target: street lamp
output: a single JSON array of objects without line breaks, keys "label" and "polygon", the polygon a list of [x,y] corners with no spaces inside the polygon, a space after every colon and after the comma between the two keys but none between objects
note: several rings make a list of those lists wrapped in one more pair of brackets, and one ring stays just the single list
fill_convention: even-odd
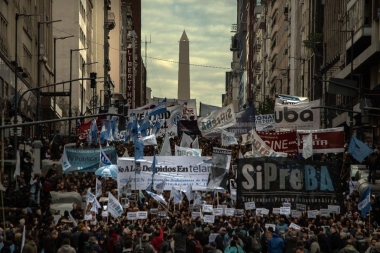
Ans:
[{"label": "street lamp", "polygon": [[[81,116],[83,116],[83,112],[84,96],[84,81],[82,81],[81,94]],[[84,69],[87,64],[87,66],[90,65],[99,63],[97,62],[93,62],[87,63],[83,62],[82,67],[82,79],[84,76]],[[93,96],[94,94],[94,90],[96,89],[93,89]],[[83,120],[82,118],[82,124],[83,122],[84,118]]]},{"label": "street lamp", "polygon": [[[69,91],[70,89],[69,103],[69,107],[73,106],[72,105],[72,72],[72,53],[75,51],[79,51],[89,49],[87,48],[83,48],[79,49],[70,49],[70,80],[70,84]],[[69,122],[69,142],[71,142],[71,119]],[[69,118],[73,117],[72,116],[72,112],[70,108],[69,109]]]},{"label": "street lamp", "polygon": [[[45,24],[47,25],[53,23],[63,21],[61,20],[52,20],[54,21],[38,22],[38,40],[37,38],[38,44],[38,51],[37,58],[38,56],[37,65],[37,87],[39,87],[41,86],[40,81],[40,48],[41,48],[40,43],[40,28],[41,24]],[[41,93],[40,89],[38,89],[37,94],[37,106],[36,110],[37,116],[37,121],[40,121],[41,119]],[[39,136],[41,133],[40,125],[37,125],[37,137],[41,138],[41,136]]]},{"label": "street lamp", "polygon": [[[17,124],[18,105],[17,101],[18,93],[18,80],[17,82],[18,76],[18,27],[18,21],[19,17],[42,16],[40,15],[42,14],[22,14],[16,13],[15,18],[15,59],[14,66],[15,64],[14,79],[15,85],[14,83],[15,93],[15,102],[14,109],[15,113],[14,118],[14,124]],[[14,156],[16,156],[18,143],[17,140],[17,127],[15,127],[14,130]]]},{"label": "street lamp", "polygon": [[[61,37],[55,37],[54,40],[54,72],[54,83],[56,83],[56,78],[57,74],[56,67],[56,41],[58,40],[62,40],[73,37],[75,36],[73,35],[69,36]],[[56,97],[54,94],[54,103],[53,107],[54,113],[54,118],[56,118]],[[54,123],[53,130],[55,134],[55,125]],[[54,92],[56,92],[56,86],[54,86]]]}]

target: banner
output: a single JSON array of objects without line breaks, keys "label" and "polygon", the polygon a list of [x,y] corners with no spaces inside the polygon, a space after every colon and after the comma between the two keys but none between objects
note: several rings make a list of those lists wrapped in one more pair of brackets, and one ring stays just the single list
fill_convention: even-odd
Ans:
[{"label": "banner", "polygon": [[197,120],[197,114],[196,99],[191,99],[187,100],[177,100],[178,104],[184,106],[181,120]]},{"label": "banner", "polygon": [[307,102],[309,101],[308,97],[300,97],[287,95],[281,94],[275,94],[275,99],[276,103],[285,104],[295,104],[301,102]]},{"label": "banner", "polygon": [[[65,146],[63,154],[61,160],[63,167],[65,173],[70,172],[95,172],[99,168],[100,160],[100,148],[87,148],[85,149],[69,147]],[[117,154],[114,146],[106,146],[108,147],[103,147],[103,151],[112,163],[113,164],[117,164]]]},{"label": "banner", "polygon": [[212,113],[210,112],[221,109],[221,107],[205,104],[201,102],[200,103],[200,115],[198,116],[202,117],[206,117]]},{"label": "banner", "polygon": [[[302,140],[307,134],[312,133],[313,141],[313,153],[335,153],[344,152],[344,145],[345,141],[344,136],[344,127],[340,127],[336,128],[331,128],[315,130],[297,130],[299,140]],[[302,141],[298,141],[298,149],[301,154],[303,151],[303,145]]]},{"label": "banner", "polygon": [[[157,162],[156,166],[157,172],[154,176],[153,181],[154,186],[166,178],[165,190],[171,190],[173,185],[177,188],[182,187],[184,190],[189,184],[193,184],[193,190],[206,189],[208,178],[210,171],[211,164],[203,161],[210,159],[207,157],[183,156],[156,156]],[[152,173],[151,168],[153,160],[153,156],[144,157],[144,161],[140,161],[141,174],[135,174],[136,166],[135,168],[134,158],[124,157],[117,160],[118,170],[118,186],[124,186],[130,177],[137,182],[135,185],[133,181],[131,186],[136,186],[137,190],[146,190],[152,179]],[[133,187],[132,190],[136,190]]]},{"label": "banner", "polygon": [[198,149],[188,148],[180,147],[176,145],[175,146],[175,156],[194,156],[201,157],[202,153],[202,149]]},{"label": "banner", "polygon": [[178,136],[181,136],[183,132],[189,135],[201,135],[201,132],[199,128],[198,127],[198,122],[196,121],[184,120],[180,120],[177,125],[177,130]]},{"label": "banner", "polygon": [[255,123],[256,131],[271,131],[275,130],[275,120],[274,114],[267,114],[265,115],[256,115],[255,118]]},{"label": "banner", "polygon": [[224,130],[222,130],[221,134],[221,138],[222,146],[227,147],[231,145],[238,145],[237,139],[235,137],[235,133],[231,132],[228,132]]},{"label": "banner", "polygon": [[233,105],[231,104],[225,107],[224,107],[219,110],[215,111],[212,112],[209,116],[198,119],[198,127],[202,134],[202,136],[207,136],[207,134],[218,132],[228,127],[234,126],[236,123],[236,119]]},{"label": "banner", "polygon": [[339,165],[334,162],[320,162],[316,161],[308,162],[303,162],[288,158],[274,158],[268,157],[266,158],[250,158],[238,159],[238,172],[239,184],[237,184],[238,199],[244,202],[265,202],[266,207],[272,207],[281,205],[285,202],[294,203],[307,203],[308,206],[315,204],[319,210],[320,203],[341,205],[343,199],[340,182],[340,171],[336,169]]},{"label": "banner", "polygon": [[291,130],[293,131],[275,132],[257,132],[257,135],[272,149],[276,152],[283,152],[288,154],[293,154],[294,150],[298,150],[297,141],[297,134],[296,130]]},{"label": "banner", "polygon": [[245,156],[260,157],[286,157],[287,155],[286,153],[276,152],[264,142],[256,132],[255,130],[251,130],[248,134],[242,136],[242,140],[241,145],[252,144],[252,151],[248,152],[246,152]]},{"label": "banner", "polygon": [[316,107],[320,106],[320,100],[317,100],[309,102],[299,102],[295,104],[285,104],[275,103],[275,126],[276,130],[285,129],[315,130],[320,128],[320,109],[311,109],[312,107]]},{"label": "banner", "polygon": [[213,148],[213,153],[210,171],[210,174],[208,180],[207,187],[211,189],[216,187],[220,187],[226,189],[228,181],[228,174],[230,166],[232,150],[223,149],[219,148]]}]

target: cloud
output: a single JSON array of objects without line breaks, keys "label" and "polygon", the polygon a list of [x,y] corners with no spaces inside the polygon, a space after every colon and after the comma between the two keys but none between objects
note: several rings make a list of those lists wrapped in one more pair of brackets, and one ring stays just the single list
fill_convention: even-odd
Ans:
[{"label": "cloud", "polygon": [[[148,47],[148,85],[152,90],[152,96],[173,98],[177,98],[179,39],[185,29],[190,42],[190,72],[191,98],[196,98],[198,103],[201,102],[221,106],[222,102],[221,98],[225,91],[225,72],[229,71],[232,58],[232,53],[229,49],[231,41],[231,25],[236,22],[236,1],[224,0],[143,0],[142,4],[142,40],[151,36],[152,40]],[[209,68],[195,65],[213,66],[221,68]],[[144,54],[144,46],[142,46],[142,54]]]}]

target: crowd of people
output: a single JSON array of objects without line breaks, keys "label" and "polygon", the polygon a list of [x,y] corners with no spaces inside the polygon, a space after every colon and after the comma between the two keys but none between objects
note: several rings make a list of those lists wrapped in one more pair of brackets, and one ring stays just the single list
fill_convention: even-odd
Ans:
[{"label": "crowd of people", "polygon": [[[8,217],[2,222],[0,230],[0,253],[99,253],[103,252],[116,253],[130,252],[149,253],[292,253],[380,253],[380,201],[372,196],[371,201],[372,210],[365,218],[361,217],[358,207],[359,195],[357,191],[350,191],[349,182],[349,165],[354,162],[349,154],[343,160],[343,154],[323,154],[312,158],[316,160],[327,161],[336,160],[338,169],[342,169],[342,182],[346,198],[340,213],[327,217],[307,218],[306,212],[300,217],[292,217],[271,212],[266,215],[256,214],[254,210],[245,210],[242,216],[215,216],[215,223],[205,223],[201,217],[193,217],[190,208],[190,203],[184,194],[182,203],[175,206],[170,198],[170,192],[164,191],[162,195],[168,202],[169,206],[163,206],[143,192],[133,192],[137,198],[124,207],[124,214],[117,219],[101,214],[108,202],[101,202],[101,208],[94,212],[91,205],[86,205],[85,198],[89,187],[94,194],[96,177],[93,173],[82,173],[60,174],[57,165],[65,143],[65,138],[56,134],[42,140],[41,158],[53,160],[53,165],[45,175],[34,175],[33,170],[34,157],[32,148],[24,149],[21,153],[21,172],[16,181],[9,184],[4,195],[4,203]],[[50,208],[52,191],[63,192],[77,192],[84,198],[83,206],[73,204],[71,209],[61,213]],[[217,203],[236,208],[237,202],[227,190],[225,193],[201,192],[202,202],[216,207]],[[199,137],[199,145],[203,156],[212,156],[213,147],[221,147],[220,137],[210,139]],[[98,178],[102,183],[102,197],[106,198],[110,192],[117,197],[117,181],[107,178]],[[134,155],[133,143],[114,143],[119,157]],[[232,150],[231,166],[235,165],[240,154],[250,150],[250,146],[235,145],[228,148]],[[140,220],[128,220],[126,212],[148,211],[148,219]],[[14,159],[12,139],[6,139],[7,159]],[[97,147],[98,143],[88,146],[85,139],[77,139],[76,148]],[[145,146],[144,155],[151,156],[157,149],[153,146]],[[175,137],[170,140],[173,155],[175,146],[180,144],[180,137]],[[163,144],[163,138],[157,138],[158,148]],[[165,216],[160,215],[152,210],[165,211]],[[231,179],[236,178],[230,169]]]}]

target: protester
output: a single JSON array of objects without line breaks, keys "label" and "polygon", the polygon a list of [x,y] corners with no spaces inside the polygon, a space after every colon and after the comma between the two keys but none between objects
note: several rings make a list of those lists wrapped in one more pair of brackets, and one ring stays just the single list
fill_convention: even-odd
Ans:
[{"label": "protester", "polygon": [[76,250],[72,247],[70,245],[70,240],[69,238],[65,238],[62,243],[62,246],[58,249],[57,253],[76,253]]}]

